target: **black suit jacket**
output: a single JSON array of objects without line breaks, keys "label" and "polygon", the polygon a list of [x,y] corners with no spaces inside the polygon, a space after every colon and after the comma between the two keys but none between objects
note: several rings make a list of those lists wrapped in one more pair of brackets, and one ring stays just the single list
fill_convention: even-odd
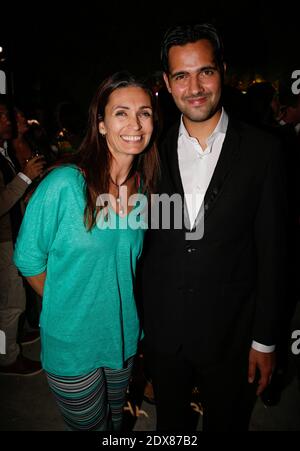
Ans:
[{"label": "black suit jacket", "polygon": [[[283,298],[283,284],[285,249],[285,232],[286,202],[279,142],[273,136],[247,125],[230,120],[220,156],[204,199],[204,234],[201,240],[186,240],[186,229],[147,230],[141,269],[141,297],[143,304],[143,322],[146,343],[151,349],[174,353],[182,346],[195,350],[194,354],[202,363],[210,364],[226,356],[238,356],[243,352],[248,352],[252,340],[268,345],[275,344],[278,330]],[[166,193],[170,195],[178,193],[183,197],[183,189],[179,169],[177,153],[178,123],[170,131],[160,149],[162,173],[158,189],[159,194]]]}]

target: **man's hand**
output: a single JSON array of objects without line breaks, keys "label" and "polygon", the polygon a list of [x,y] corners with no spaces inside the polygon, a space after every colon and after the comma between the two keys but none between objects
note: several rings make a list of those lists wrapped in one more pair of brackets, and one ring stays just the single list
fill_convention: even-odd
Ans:
[{"label": "man's hand", "polygon": [[271,378],[275,365],[275,352],[266,353],[258,351],[252,348],[251,349],[249,355],[248,381],[248,382],[253,384],[255,377],[257,368],[259,370],[260,376],[258,383],[258,387],[256,393],[258,397],[267,386],[270,382]]},{"label": "man's hand", "polygon": [[44,156],[35,156],[27,162],[27,163],[22,171],[26,176],[33,180],[42,174],[45,164],[45,160]]}]

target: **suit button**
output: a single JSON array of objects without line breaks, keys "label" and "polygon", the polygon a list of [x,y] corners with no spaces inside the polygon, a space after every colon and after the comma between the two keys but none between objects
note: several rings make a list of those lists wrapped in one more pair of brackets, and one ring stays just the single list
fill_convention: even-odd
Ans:
[{"label": "suit button", "polygon": [[193,293],[196,291],[192,288],[188,288],[187,290],[189,293]]}]

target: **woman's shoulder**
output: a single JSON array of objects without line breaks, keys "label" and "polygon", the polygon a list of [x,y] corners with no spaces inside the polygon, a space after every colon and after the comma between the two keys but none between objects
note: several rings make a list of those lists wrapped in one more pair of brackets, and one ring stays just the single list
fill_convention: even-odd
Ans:
[{"label": "woman's shoulder", "polygon": [[84,180],[83,176],[79,168],[75,166],[66,165],[53,168],[48,172],[40,182],[35,191],[33,195],[38,195],[42,196],[46,194],[54,193],[58,196],[63,192],[70,191],[69,187],[70,188],[78,187],[82,188]]},{"label": "woman's shoulder", "polygon": [[51,169],[42,181],[47,185],[58,184],[58,186],[67,186],[71,184],[78,183],[82,183],[83,175],[81,171],[77,166],[73,165],[66,165],[57,167]]},{"label": "woman's shoulder", "polygon": [[73,180],[77,178],[83,178],[82,173],[80,169],[75,165],[61,165],[63,166],[55,167],[49,171],[45,178],[46,179],[51,180],[49,179],[63,181]]}]

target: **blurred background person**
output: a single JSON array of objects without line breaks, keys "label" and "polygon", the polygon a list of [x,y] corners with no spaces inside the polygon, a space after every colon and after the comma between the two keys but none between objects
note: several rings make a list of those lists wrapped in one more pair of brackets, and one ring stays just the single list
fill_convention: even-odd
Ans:
[{"label": "blurred background person", "polygon": [[58,151],[59,156],[62,156],[71,153],[75,152],[79,147],[81,143],[85,129],[85,118],[78,106],[71,102],[65,101],[58,104],[56,110],[56,115],[55,113],[57,129],[56,134],[56,143]]},{"label": "blurred background person", "polygon": [[44,159],[38,156],[33,158],[23,166],[22,172],[18,170],[13,154],[9,152],[9,142],[12,137],[12,126],[8,109],[4,100],[0,99],[0,328],[5,334],[5,354],[0,354],[0,374],[26,376],[36,374],[42,371],[40,362],[33,361],[23,356],[17,340],[20,315],[25,311],[26,297],[22,279],[13,263],[12,259],[15,241],[21,223],[24,210],[22,198],[32,181],[42,174],[44,167]]}]

